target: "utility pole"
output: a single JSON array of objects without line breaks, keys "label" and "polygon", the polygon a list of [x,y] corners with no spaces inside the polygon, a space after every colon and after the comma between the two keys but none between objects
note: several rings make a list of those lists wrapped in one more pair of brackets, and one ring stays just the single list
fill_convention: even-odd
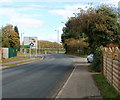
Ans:
[{"label": "utility pole", "polygon": [[37,40],[37,52],[39,56],[40,53],[40,40]]},{"label": "utility pole", "polygon": [[39,43],[38,45],[38,38],[36,41],[36,58],[38,56],[38,52],[37,52],[39,48],[38,47]]}]

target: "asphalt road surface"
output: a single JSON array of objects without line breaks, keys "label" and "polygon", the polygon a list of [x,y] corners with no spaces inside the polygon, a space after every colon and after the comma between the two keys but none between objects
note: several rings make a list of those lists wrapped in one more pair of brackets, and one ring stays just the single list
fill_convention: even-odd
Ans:
[{"label": "asphalt road surface", "polygon": [[58,55],[53,55],[45,57],[45,59],[44,60],[31,63],[17,66],[16,67],[6,68],[8,69],[3,69],[2,74],[2,97],[5,98],[53,98],[56,96],[60,89],[63,85],[72,71],[73,69],[73,65],[72,58],[73,58],[72,56],[64,55],[60,55],[56,54]]}]

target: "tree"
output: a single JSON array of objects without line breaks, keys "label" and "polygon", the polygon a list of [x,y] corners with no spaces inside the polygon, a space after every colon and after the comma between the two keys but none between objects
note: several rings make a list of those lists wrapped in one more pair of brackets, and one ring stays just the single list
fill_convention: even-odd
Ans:
[{"label": "tree", "polygon": [[2,27],[2,47],[15,48],[19,49],[20,47],[20,43],[19,34],[14,30],[13,25],[7,25],[4,27]]},{"label": "tree", "polygon": [[62,41],[63,44],[65,41],[65,39],[74,38],[74,39],[78,39],[83,38],[83,37],[80,24],[77,17],[71,17],[73,18],[69,18],[69,19],[66,23],[64,28],[63,26],[63,33],[61,37]]},{"label": "tree", "polygon": [[[62,37],[62,43],[64,44],[65,39],[74,38],[74,39],[78,39],[83,38],[83,34],[82,36],[83,32],[88,39],[87,40],[88,44],[89,42],[89,47],[91,48],[92,52],[96,51],[97,48],[101,46],[107,46],[105,45],[111,43],[116,44],[120,44],[120,25],[117,21],[118,17],[116,11],[115,13],[115,9],[104,5],[102,5],[95,9],[90,7],[89,9],[85,11],[86,10],[80,10],[80,14],[79,12],[76,17],[73,18],[73,17],[69,19],[65,25],[66,27],[63,28],[63,33],[61,39]],[[64,47],[66,46],[65,44]]]},{"label": "tree", "polygon": [[18,27],[16,26],[14,26],[14,29],[17,34],[18,34],[18,38],[20,38],[19,35]]},{"label": "tree", "polygon": [[79,39],[70,38],[69,39],[65,39],[65,43],[63,44],[66,46],[64,46],[66,50],[66,53],[71,54],[79,54],[77,53],[82,54],[84,53],[84,49],[88,46],[87,42],[83,41],[87,39],[85,38],[86,39],[81,39],[77,40]]},{"label": "tree", "polygon": [[[71,40],[75,39],[77,41],[83,38],[83,37],[86,38],[86,35],[83,36],[83,34],[81,30],[81,25],[80,25],[78,17],[71,17],[73,18],[69,18],[69,19],[66,23],[64,28],[63,26],[63,34],[61,36],[62,41],[63,45],[66,50],[66,53],[69,53],[73,51],[68,51],[71,49],[68,49],[70,45],[67,45],[66,42],[67,41],[70,39]],[[77,49],[75,50],[72,52],[77,51]],[[71,41],[70,43],[72,43]],[[72,48],[71,50],[73,50]]]},{"label": "tree", "polygon": [[[81,13],[76,14],[77,16],[68,20],[68,21],[63,29],[62,40],[62,42],[67,52],[68,52],[69,48],[74,44],[71,42],[70,41],[68,46],[68,43],[65,43],[65,40],[70,40],[72,38],[77,39],[82,37],[82,33],[86,34],[85,35],[86,38],[87,36],[86,42],[88,42],[89,46],[88,44],[89,51],[90,49],[93,54],[94,52],[94,59],[93,66],[96,71],[100,71],[100,66],[101,49],[107,45],[108,44],[116,44],[120,45],[120,25],[117,20],[118,20],[118,15],[120,14],[117,14],[116,9],[113,8],[108,6],[102,5],[97,8],[90,8],[86,10],[81,9],[80,12]],[[74,49],[69,49],[72,50],[74,51]],[[75,43],[74,46],[76,45]],[[76,48],[78,47],[73,47]],[[96,67],[97,66],[99,67]]]},{"label": "tree", "polygon": [[102,64],[101,66],[101,62],[102,48],[104,47],[108,44],[113,43],[111,44],[116,44],[120,45],[120,26],[117,21],[118,17],[116,11],[115,13],[115,9],[107,6],[102,5],[102,7],[101,5],[98,9],[92,10],[94,9],[90,10],[89,10],[83,14],[83,15],[79,17],[79,19],[81,23],[82,31],[86,34],[88,38],[87,42],[89,43],[89,46],[94,54],[94,60],[92,66],[93,64],[93,69],[96,71],[100,71]]},{"label": "tree", "polygon": [[[19,31],[17,26],[14,26],[14,31],[18,34],[18,38],[19,40],[18,45],[20,45],[20,41]],[[19,46],[18,50],[20,50],[20,46]]]}]

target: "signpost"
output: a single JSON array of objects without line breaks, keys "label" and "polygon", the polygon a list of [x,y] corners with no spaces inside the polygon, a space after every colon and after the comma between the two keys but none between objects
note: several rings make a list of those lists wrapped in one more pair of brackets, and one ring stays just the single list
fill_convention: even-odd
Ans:
[{"label": "signpost", "polygon": [[30,57],[31,55],[31,49],[36,49],[36,57],[37,55],[37,39],[38,41],[37,37],[24,37],[24,48],[29,48],[30,50]]}]

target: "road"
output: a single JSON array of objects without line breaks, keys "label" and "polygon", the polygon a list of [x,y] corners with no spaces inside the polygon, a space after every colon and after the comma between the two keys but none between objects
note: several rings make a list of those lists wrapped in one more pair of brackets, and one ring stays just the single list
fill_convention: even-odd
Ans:
[{"label": "road", "polygon": [[2,85],[2,97],[5,98],[53,98],[56,96],[60,89],[63,85],[72,71],[73,69],[73,65],[72,58],[74,57],[66,55],[61,55],[57,54],[57,55],[46,56],[44,60],[31,63],[17,66],[15,67],[4,69],[3,68],[2,75],[2,80],[3,78]]}]

